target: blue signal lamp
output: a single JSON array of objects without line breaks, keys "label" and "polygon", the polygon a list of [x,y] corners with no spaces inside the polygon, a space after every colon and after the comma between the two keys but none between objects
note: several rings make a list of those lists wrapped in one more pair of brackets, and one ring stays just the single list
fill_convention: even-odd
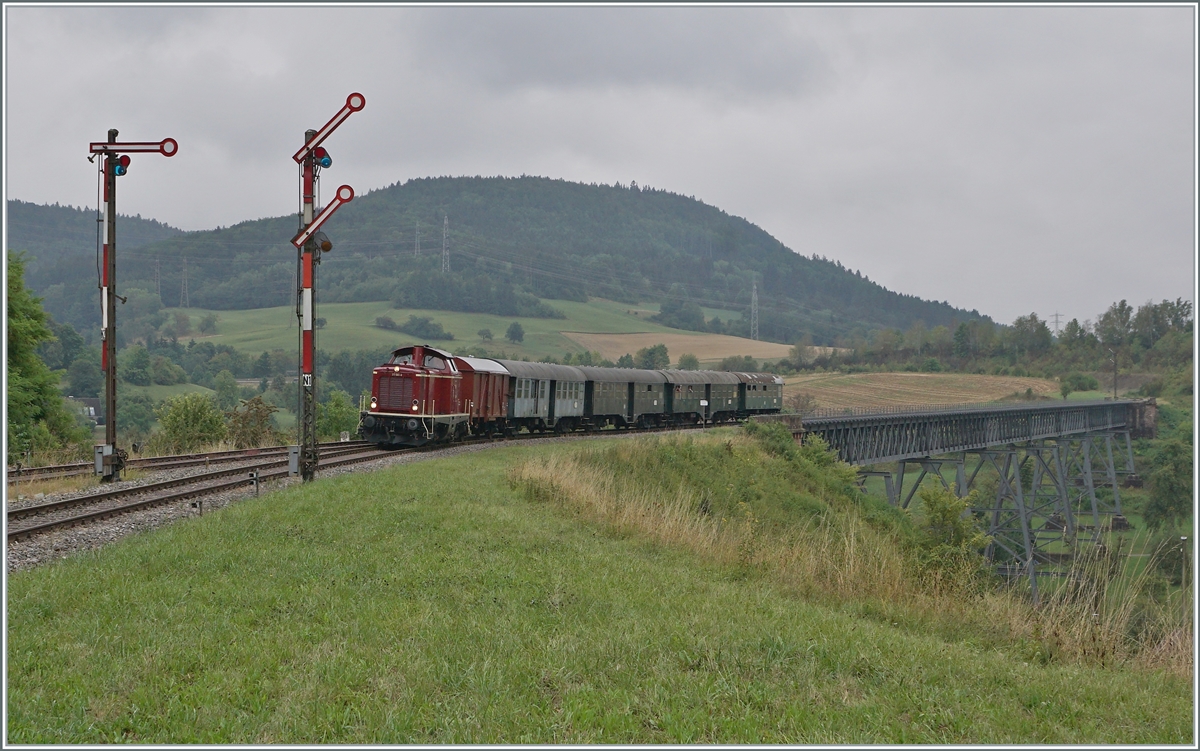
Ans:
[{"label": "blue signal lamp", "polygon": [[332,158],[324,147],[317,147],[313,153],[316,164],[322,168],[327,168],[332,166]]},{"label": "blue signal lamp", "polygon": [[132,161],[128,155],[121,155],[115,162],[113,169],[115,176],[122,176],[127,174],[129,165]]}]

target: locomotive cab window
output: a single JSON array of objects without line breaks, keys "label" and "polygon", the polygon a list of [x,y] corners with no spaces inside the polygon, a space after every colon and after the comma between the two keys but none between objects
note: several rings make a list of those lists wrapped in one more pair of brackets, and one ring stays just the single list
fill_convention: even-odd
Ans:
[{"label": "locomotive cab window", "polygon": [[405,365],[413,363],[413,356],[411,352],[394,356],[389,363],[395,365]]},{"label": "locomotive cab window", "polygon": [[431,369],[441,370],[445,368],[445,361],[440,357],[433,355],[426,355],[424,359],[424,366]]}]

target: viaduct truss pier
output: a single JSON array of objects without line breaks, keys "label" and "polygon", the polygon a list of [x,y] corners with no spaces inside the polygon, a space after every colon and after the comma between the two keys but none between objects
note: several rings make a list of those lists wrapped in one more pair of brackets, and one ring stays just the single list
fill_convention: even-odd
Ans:
[{"label": "viaduct truss pier", "polygon": [[[1153,399],[939,406],[878,409],[825,409],[801,416],[779,415],[798,441],[817,434],[845,461],[859,468],[860,483],[871,477],[881,477],[889,503],[907,509],[921,482],[931,475],[962,498],[977,490],[971,511],[985,522],[991,541],[985,552],[1002,573],[1028,576],[1036,600],[1038,565],[1044,576],[1069,559],[1080,544],[1099,541],[1102,530],[1129,528],[1121,509],[1120,487],[1139,484],[1133,461],[1131,438],[1154,436],[1157,410]],[[921,467],[916,480],[905,493],[905,472],[911,464]],[[896,472],[878,466],[896,462]]]}]

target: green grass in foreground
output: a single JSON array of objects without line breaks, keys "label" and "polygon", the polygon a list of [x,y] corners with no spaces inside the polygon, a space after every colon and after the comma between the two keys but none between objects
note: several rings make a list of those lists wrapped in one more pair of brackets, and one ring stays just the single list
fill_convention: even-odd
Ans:
[{"label": "green grass in foreground", "polygon": [[738,566],[719,565],[583,523],[508,488],[505,470],[542,447],[504,447],[460,457],[325,480],[252,500],[78,557],[10,576],[8,605],[8,742],[296,743],[513,742],[1080,743],[1187,743],[1191,741],[1191,683],[1156,672],[1026,662],[1019,654],[946,639],[797,600]]}]

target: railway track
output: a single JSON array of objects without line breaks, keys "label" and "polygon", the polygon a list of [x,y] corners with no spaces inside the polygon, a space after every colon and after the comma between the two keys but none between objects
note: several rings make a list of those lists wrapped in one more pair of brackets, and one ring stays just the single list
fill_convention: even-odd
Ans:
[{"label": "railway track", "polygon": [[[166,470],[196,466],[235,462],[255,458],[287,454],[288,446],[274,446],[268,447],[170,456],[134,458],[126,461],[126,467],[153,470]],[[94,462],[79,462],[69,464],[34,467],[11,467],[7,469],[7,482],[12,483],[22,480],[44,480],[94,474]],[[321,443],[321,449],[355,446],[361,447],[371,445],[365,441]]]},{"label": "railway track", "polygon": [[[288,477],[287,447],[270,447],[248,457],[247,452],[220,452],[219,461],[235,461],[258,458],[262,460],[252,465],[208,471],[185,477],[95,493],[12,509],[7,512],[7,540],[11,543],[55,530],[89,524],[119,515],[170,503],[218,493],[255,483],[254,472],[258,482]],[[359,441],[323,444],[319,468],[330,468],[369,461],[402,453],[435,451],[455,444],[428,444],[424,446],[383,449]],[[554,432],[521,434],[507,438],[500,442],[534,440],[574,436],[635,435],[673,430],[698,430],[702,428],[685,427],[558,434]],[[214,460],[213,454],[165,457],[170,463],[161,463],[154,468],[197,466]],[[488,442],[487,438],[479,437],[466,441],[470,443]]]},{"label": "railway track", "polygon": [[[254,483],[253,473],[257,472],[257,480],[261,482],[288,477],[287,458],[285,453],[281,458],[270,458],[250,466],[209,471],[186,477],[113,490],[12,509],[7,512],[7,540],[13,542],[54,530],[81,525],[118,515],[177,501],[210,495]],[[374,460],[392,455],[396,452],[358,445],[349,447],[340,443],[341,448],[327,447],[321,456],[320,467],[329,468]]]}]

